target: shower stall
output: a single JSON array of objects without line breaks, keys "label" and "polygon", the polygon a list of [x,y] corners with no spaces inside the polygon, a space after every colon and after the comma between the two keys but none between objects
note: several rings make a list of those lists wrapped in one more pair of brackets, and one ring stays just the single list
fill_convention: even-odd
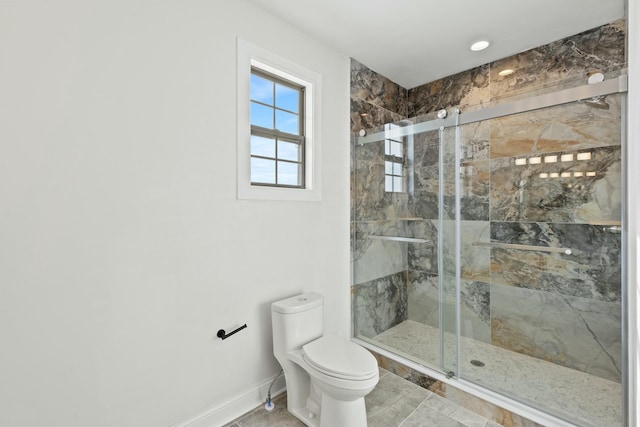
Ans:
[{"label": "shower stall", "polygon": [[[352,186],[353,336],[362,343],[410,366],[418,366],[453,386],[503,397],[569,424],[598,427],[624,426],[625,361],[624,356],[624,230],[625,109],[626,77],[623,72],[607,70],[593,78],[567,79],[560,84],[540,86],[505,97],[493,96],[487,101],[480,99],[361,129],[352,136]],[[493,63],[492,74],[500,69]]]}]

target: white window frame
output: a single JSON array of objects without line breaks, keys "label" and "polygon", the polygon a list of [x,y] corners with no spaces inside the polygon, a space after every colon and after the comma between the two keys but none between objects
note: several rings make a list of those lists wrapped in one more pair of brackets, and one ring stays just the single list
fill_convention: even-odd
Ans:
[{"label": "white window frame", "polygon": [[[315,72],[239,38],[237,42],[237,193],[238,199],[264,200],[321,201],[320,150],[320,111],[321,75]],[[304,123],[305,129],[305,188],[293,188],[251,185],[251,158],[250,147],[251,135],[250,88],[252,67],[260,69],[284,79],[305,87]]]}]

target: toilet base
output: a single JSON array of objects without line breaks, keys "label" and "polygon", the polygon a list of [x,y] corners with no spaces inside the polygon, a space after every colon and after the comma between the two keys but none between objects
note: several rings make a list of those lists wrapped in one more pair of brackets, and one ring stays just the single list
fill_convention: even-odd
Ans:
[{"label": "toilet base", "polygon": [[365,402],[364,397],[350,401],[338,401],[324,393],[322,399],[320,423],[320,427],[333,427],[338,426],[361,427],[367,427],[367,422]]},{"label": "toilet base", "polygon": [[340,401],[325,395],[322,396],[322,403],[320,416],[313,414],[306,408],[287,408],[289,412],[309,427],[335,427],[339,426],[358,427],[367,427],[366,407],[364,398],[360,398],[352,401]]}]

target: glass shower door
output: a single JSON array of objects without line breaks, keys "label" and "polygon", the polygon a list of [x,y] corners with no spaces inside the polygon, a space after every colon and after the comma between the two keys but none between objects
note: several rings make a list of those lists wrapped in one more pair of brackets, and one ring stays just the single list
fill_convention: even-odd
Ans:
[{"label": "glass shower door", "polygon": [[[457,354],[455,302],[455,275],[450,264],[443,264],[443,250],[453,254],[454,247],[441,245],[455,229],[455,222],[448,211],[446,221],[441,216],[446,210],[442,192],[447,191],[454,196],[452,183],[441,180],[444,132],[441,127],[453,124],[452,119],[427,121],[418,119],[385,125],[381,130],[370,130],[366,135],[355,138],[354,148],[353,199],[353,268],[354,284],[352,289],[355,336],[421,364],[442,372],[456,374],[455,354]],[[447,171],[447,180],[454,176]]]},{"label": "glass shower door", "polygon": [[624,94],[621,83],[613,79],[598,86],[581,86],[457,114],[453,108],[443,120],[425,116],[386,125],[354,139],[353,298],[354,336],[458,380],[481,394],[489,390],[533,407],[543,419],[549,414],[584,427],[623,426],[622,392],[624,379],[622,298],[624,294],[623,271],[623,116]]},{"label": "glass shower door", "polygon": [[575,102],[461,125],[460,194],[461,201],[460,224],[461,253],[460,268],[460,377],[578,424],[586,426],[620,426],[622,421],[622,319],[621,315],[622,271],[621,213],[622,171],[621,94],[606,96],[606,105]]}]

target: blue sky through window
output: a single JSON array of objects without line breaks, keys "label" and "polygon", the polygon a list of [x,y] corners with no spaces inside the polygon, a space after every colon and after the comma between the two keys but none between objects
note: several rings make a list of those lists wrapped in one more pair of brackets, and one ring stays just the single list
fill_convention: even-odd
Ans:
[{"label": "blue sky through window", "polygon": [[[266,129],[297,136],[302,135],[300,118],[302,90],[282,84],[275,80],[251,73],[251,125]],[[302,160],[302,148],[298,140],[285,141],[280,133],[276,133],[271,136],[253,134],[251,138],[251,181],[255,183],[297,186],[301,184]]]}]

